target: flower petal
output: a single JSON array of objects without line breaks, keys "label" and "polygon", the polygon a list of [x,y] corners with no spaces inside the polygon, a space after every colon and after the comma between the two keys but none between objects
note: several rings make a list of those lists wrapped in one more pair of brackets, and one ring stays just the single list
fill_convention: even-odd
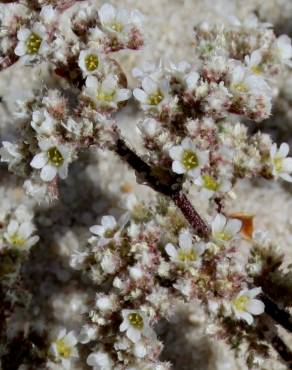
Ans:
[{"label": "flower petal", "polygon": [[43,181],[47,182],[52,181],[57,174],[57,168],[53,166],[48,164],[49,165],[46,165],[42,168],[40,176]]},{"label": "flower petal", "polygon": [[48,158],[46,153],[41,152],[41,153],[36,154],[30,163],[31,167],[35,168],[36,169],[40,169],[44,167],[47,163],[48,162]]}]

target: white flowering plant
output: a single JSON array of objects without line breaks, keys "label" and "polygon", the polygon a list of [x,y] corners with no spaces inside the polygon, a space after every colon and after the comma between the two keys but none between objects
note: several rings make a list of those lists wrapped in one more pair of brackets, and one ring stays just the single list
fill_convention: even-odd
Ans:
[{"label": "white flowering plant", "polygon": [[[292,305],[291,266],[284,269],[283,256],[273,244],[253,229],[253,215],[228,211],[227,202],[236,196],[236,184],[245,179],[284,180],[291,182],[292,163],[287,142],[277,145],[267,133],[250,129],[270,117],[280,78],[292,64],[292,40],[286,35],[276,36],[270,24],[261,22],[253,15],[242,21],[232,17],[222,26],[205,21],[194,28],[194,59],[177,63],[152,61],[133,68],[133,83],[122,68],[123,55],[141,50],[145,43],[143,16],[138,10],[131,11],[104,4],[99,8],[94,1],[38,1],[4,5],[9,11],[2,14],[1,52],[0,69],[14,68],[18,64],[25,68],[37,68],[47,63],[49,78],[18,105],[14,139],[3,139],[0,154],[6,176],[12,171],[21,196],[1,207],[0,290],[4,297],[0,313],[0,365],[5,369],[49,368],[84,369],[87,365],[96,370],[168,370],[173,365],[163,357],[164,340],[159,334],[159,326],[174,315],[179,304],[199,304],[205,314],[206,332],[224,340],[238,357],[242,357],[249,368],[255,368],[258,358],[268,361],[270,348],[276,349],[279,359],[289,366],[292,360],[292,353],[278,334],[277,324],[292,333],[291,319],[288,309]],[[49,281],[39,292],[62,317],[52,329],[39,319],[40,305],[33,310],[29,292],[34,292],[34,284],[25,285],[25,276],[37,273]],[[118,195],[117,208],[108,201],[107,215],[99,217],[106,207],[99,198],[107,198],[93,187],[96,161],[111,178],[104,188]],[[128,138],[119,122],[127,108],[136,111],[138,140]],[[55,298],[58,284],[68,285],[66,297],[76,289],[82,298],[73,297],[69,310],[63,309],[64,297]],[[9,329],[9,321],[22,313],[29,324]],[[110,153],[114,154],[125,166],[119,179]],[[146,200],[132,193],[136,185],[148,190]],[[33,223],[33,216],[20,202],[31,202],[37,222]],[[51,251],[57,247],[63,260],[52,262]],[[245,262],[241,259],[243,243],[250,245]],[[135,172],[136,181],[128,182],[125,170]],[[44,276],[33,260],[36,255],[44,266]],[[13,358],[14,347],[21,345],[24,349],[17,358]],[[194,192],[206,207],[195,207]],[[45,264],[46,259],[50,260],[56,275]],[[20,178],[24,179],[22,187],[26,196],[19,189]],[[53,291],[50,299],[46,289]],[[78,311],[77,320],[71,319]]]}]

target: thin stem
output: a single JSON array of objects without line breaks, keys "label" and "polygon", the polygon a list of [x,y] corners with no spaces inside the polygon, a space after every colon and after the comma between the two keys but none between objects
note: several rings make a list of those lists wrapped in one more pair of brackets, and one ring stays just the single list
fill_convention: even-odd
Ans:
[{"label": "thin stem", "polygon": [[270,299],[267,295],[263,294],[261,296],[261,300],[264,302],[265,306],[265,311],[273,320],[279,324],[288,331],[292,333],[292,316],[286,310],[279,308],[277,304]]},{"label": "thin stem", "polygon": [[288,369],[292,369],[292,353],[288,347],[282,339],[277,335],[276,335],[271,338],[271,343],[273,347],[287,366]]}]

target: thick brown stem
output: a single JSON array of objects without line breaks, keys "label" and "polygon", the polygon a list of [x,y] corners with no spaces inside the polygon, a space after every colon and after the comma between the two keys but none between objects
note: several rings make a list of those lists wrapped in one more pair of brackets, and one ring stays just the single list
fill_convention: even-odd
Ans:
[{"label": "thick brown stem", "polygon": [[282,339],[277,335],[276,335],[271,338],[271,343],[273,347],[287,366],[288,369],[292,369],[292,353],[288,347]]},{"label": "thick brown stem", "polygon": [[290,313],[283,309],[279,308],[277,304],[272,301],[267,295],[263,294],[261,296],[261,300],[264,302],[265,306],[265,312],[276,322],[288,331],[292,333],[292,318],[290,314]]}]

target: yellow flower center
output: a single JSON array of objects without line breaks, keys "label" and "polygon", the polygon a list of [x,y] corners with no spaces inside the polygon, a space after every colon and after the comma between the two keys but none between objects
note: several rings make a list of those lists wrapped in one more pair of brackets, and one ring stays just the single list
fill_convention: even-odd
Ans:
[{"label": "yellow flower center", "polygon": [[63,164],[64,160],[63,156],[62,155],[59,150],[55,147],[51,147],[47,152],[49,160],[49,162],[55,166],[55,167],[59,167]]},{"label": "yellow flower center", "polygon": [[85,61],[85,65],[87,70],[91,72],[98,68],[99,62],[99,60],[97,56],[93,54],[89,54],[91,55],[86,56]]},{"label": "yellow flower center", "polygon": [[229,234],[223,231],[221,232],[219,232],[215,234],[215,238],[220,240],[227,241],[231,240],[232,236]]},{"label": "yellow flower center", "polygon": [[283,158],[279,156],[276,156],[273,160],[274,165],[277,172],[281,172],[283,169]]},{"label": "yellow flower center", "polygon": [[153,94],[148,97],[148,104],[151,105],[157,105],[162,101],[164,97],[161,91],[159,89],[157,92]]},{"label": "yellow flower center", "polygon": [[26,42],[27,53],[30,54],[36,54],[39,50],[42,40],[36,33],[31,33],[31,34],[28,38]]},{"label": "yellow flower center", "polygon": [[246,311],[246,308],[249,301],[249,297],[247,296],[242,295],[234,300],[233,304],[235,308],[239,311]]},{"label": "yellow flower center", "polygon": [[18,247],[22,247],[24,246],[26,241],[24,240],[26,239],[21,238],[18,233],[14,233],[10,238],[10,241],[13,246]]},{"label": "yellow flower center", "polygon": [[236,90],[241,93],[247,93],[249,91],[247,86],[242,82],[239,83],[235,84],[234,83],[233,88]]},{"label": "yellow flower center", "polygon": [[213,177],[209,175],[204,175],[202,176],[204,183],[204,187],[215,192],[216,191],[219,189],[219,185]]},{"label": "yellow flower center", "polygon": [[128,319],[131,325],[135,328],[140,330],[143,329],[144,324],[143,319],[143,317],[138,313],[132,313],[128,315]]},{"label": "yellow flower center", "polygon": [[122,32],[124,28],[123,24],[119,23],[120,22],[116,22],[111,25],[111,29],[115,31],[116,32]]},{"label": "yellow flower center", "polygon": [[96,97],[97,97],[97,101],[98,100],[101,102],[110,102],[114,99],[115,93],[115,91],[110,92],[106,92],[102,90],[99,90]]},{"label": "yellow flower center", "polygon": [[182,163],[186,170],[191,170],[198,166],[199,163],[197,155],[193,151],[189,150],[186,150],[183,152]]},{"label": "yellow flower center", "polygon": [[254,74],[259,75],[262,73],[262,67],[261,69],[260,65],[255,65],[253,66],[252,66],[251,70]]},{"label": "yellow flower center", "polygon": [[181,262],[192,262],[196,261],[198,257],[196,252],[193,250],[188,251],[180,250],[178,254],[178,257]]},{"label": "yellow flower center", "polygon": [[71,354],[72,350],[72,348],[65,344],[65,343],[64,339],[60,339],[56,341],[56,344],[57,350],[60,356],[64,358],[69,358]]}]

